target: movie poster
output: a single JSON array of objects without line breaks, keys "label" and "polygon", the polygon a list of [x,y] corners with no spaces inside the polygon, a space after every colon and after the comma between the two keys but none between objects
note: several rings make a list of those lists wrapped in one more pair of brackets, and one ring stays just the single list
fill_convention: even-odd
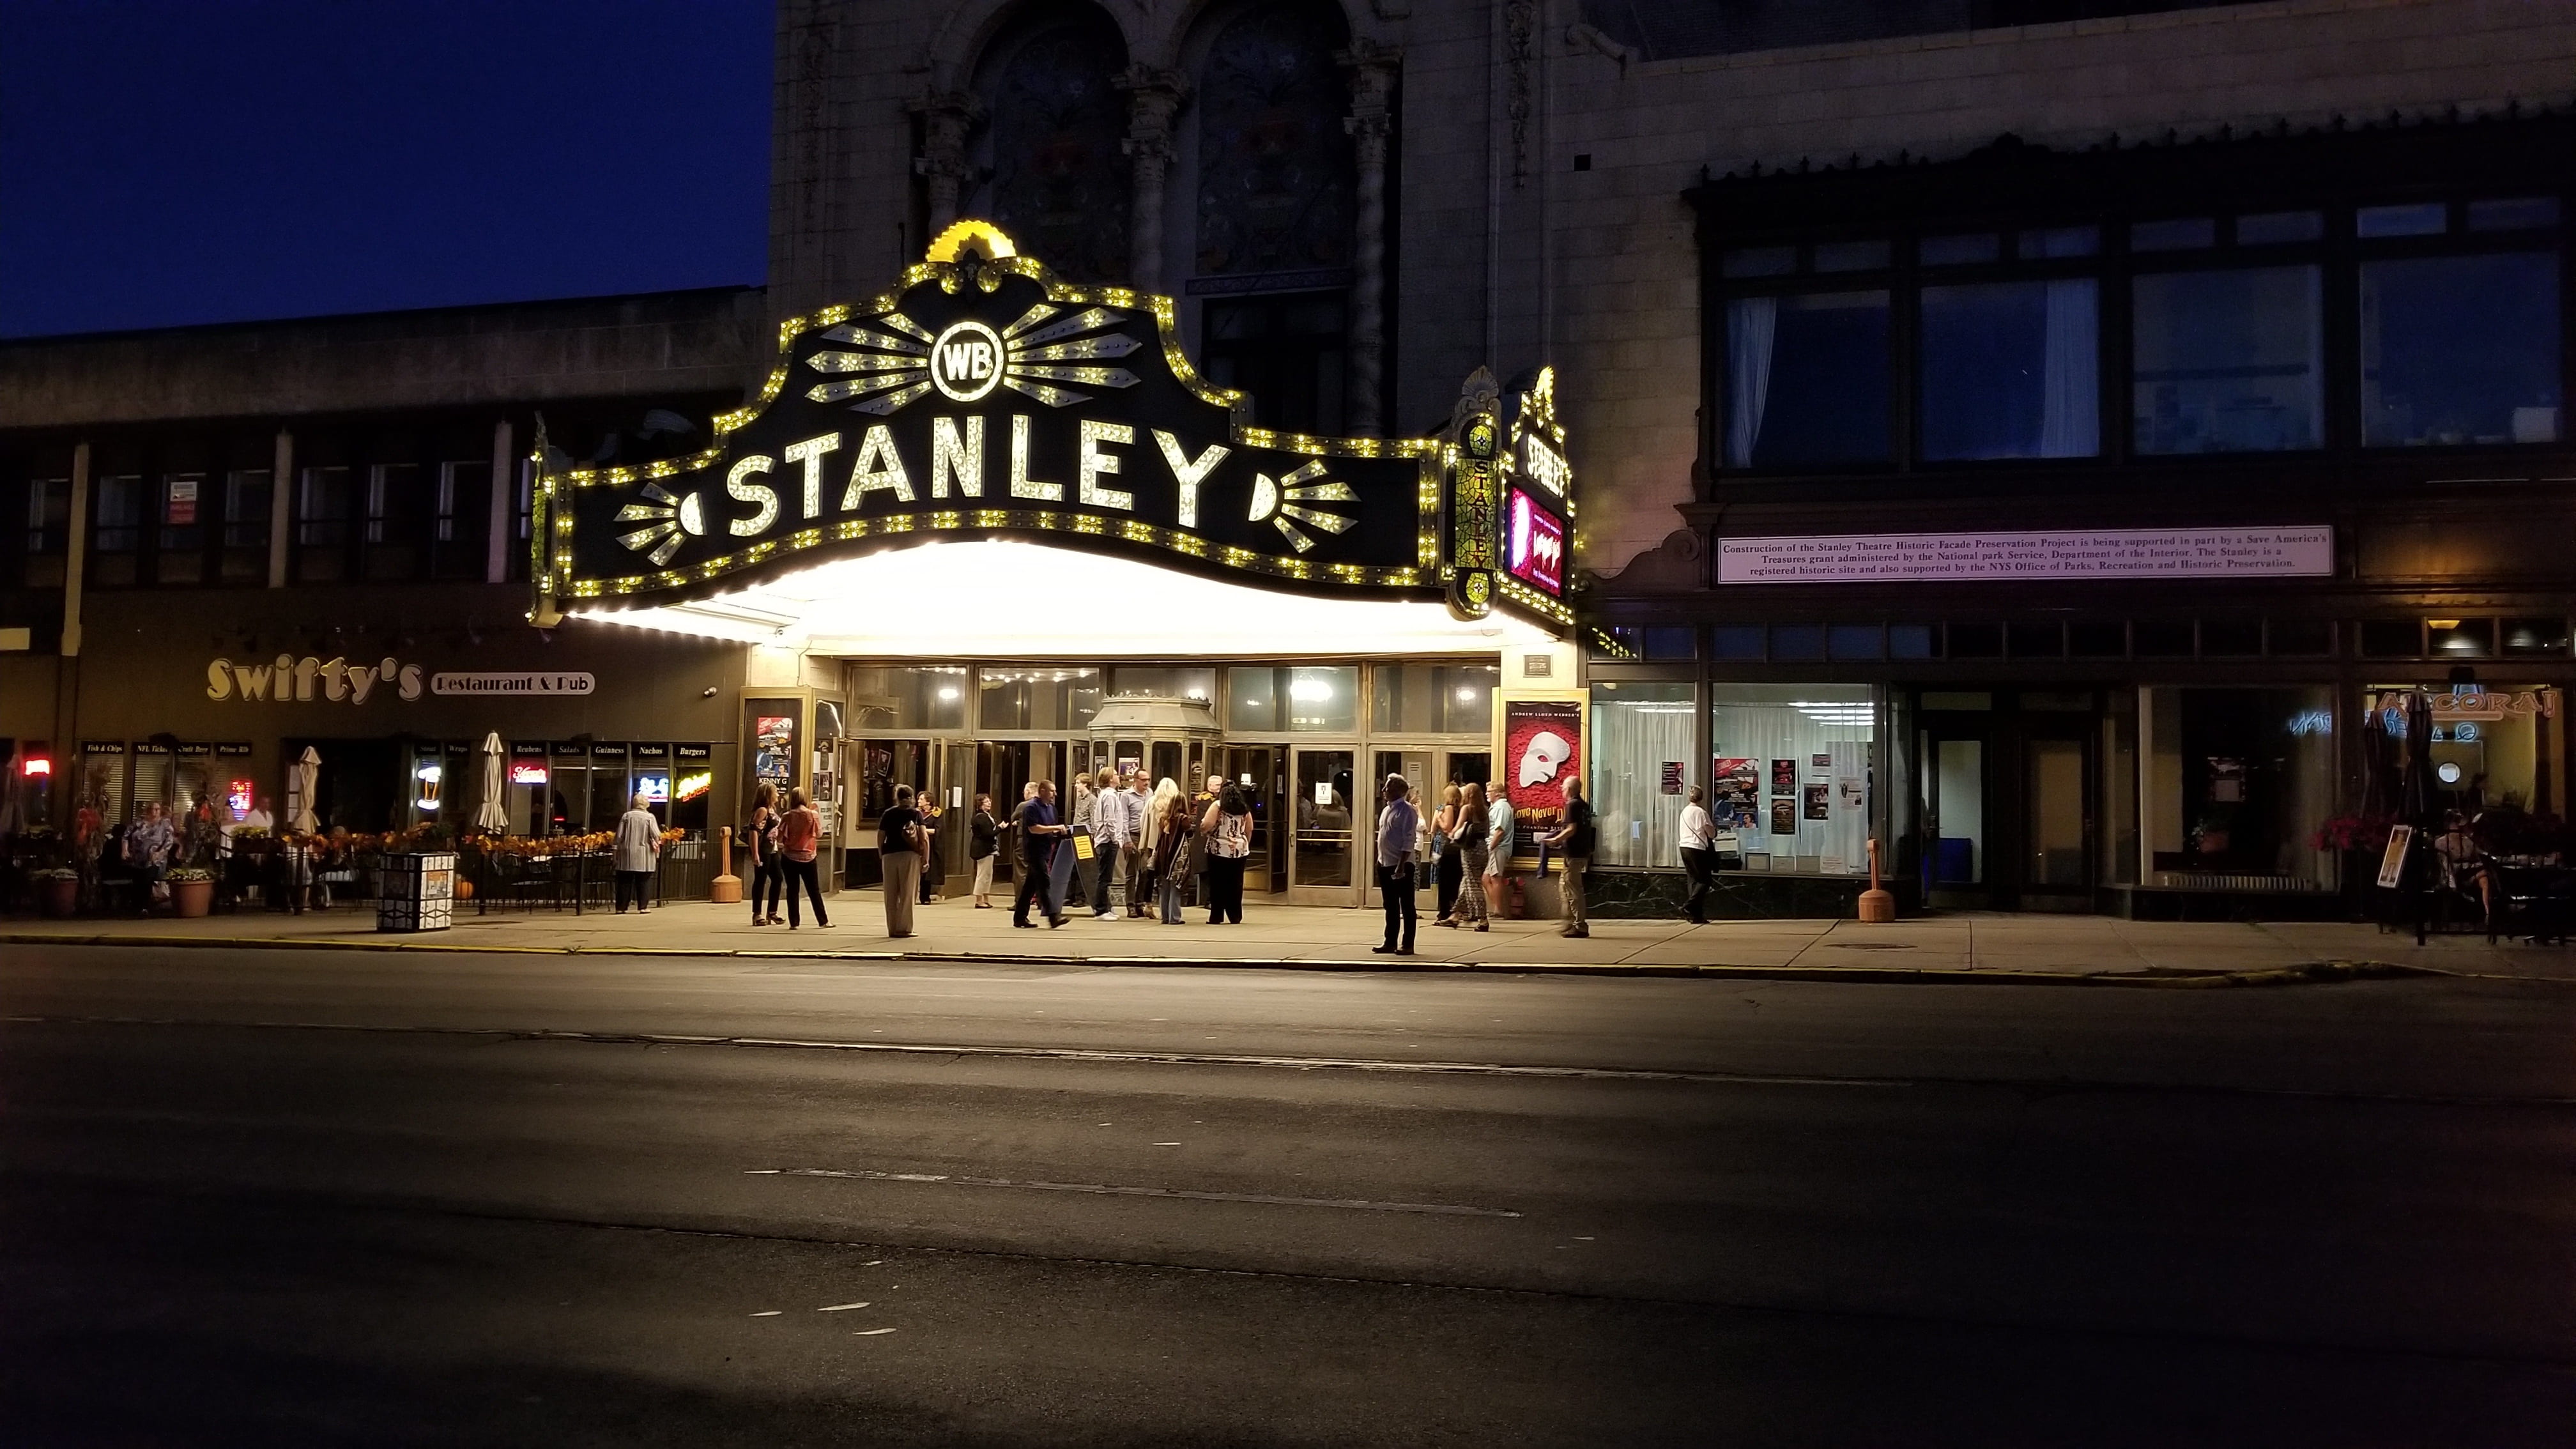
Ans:
[{"label": "movie poster", "polygon": [[1761,792],[1760,761],[1751,758],[1717,757],[1712,762],[1712,789],[1709,809],[1713,822],[1721,828],[1758,828]]},{"label": "movie poster", "polygon": [[1525,840],[1531,826],[1553,824],[1560,816],[1564,803],[1563,782],[1579,777],[1584,763],[1582,748],[1583,707],[1578,701],[1514,699],[1503,700],[1504,744],[1501,780]]},{"label": "movie poster", "polygon": [[1770,794],[1776,796],[1795,796],[1798,791],[1798,774],[1797,763],[1794,759],[1777,758],[1770,760]]},{"label": "movie poster", "polygon": [[1811,784],[1804,787],[1804,818],[1811,821],[1824,821],[1829,819],[1829,803],[1830,787],[1825,784]]},{"label": "movie poster", "polygon": [[1798,829],[1797,812],[1799,803],[1793,798],[1781,797],[1770,800],[1770,834],[1794,836]]}]

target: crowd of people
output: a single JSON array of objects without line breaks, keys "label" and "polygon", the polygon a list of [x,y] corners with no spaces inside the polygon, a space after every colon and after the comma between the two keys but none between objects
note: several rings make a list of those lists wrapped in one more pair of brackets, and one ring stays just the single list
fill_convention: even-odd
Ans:
[{"label": "crowd of people", "polygon": [[[1071,800],[1061,801],[1053,780],[1031,780],[1007,815],[980,792],[967,823],[972,909],[993,909],[997,864],[1015,854],[1018,883],[1011,907],[1015,929],[1060,928],[1075,910],[1182,925],[1193,878],[1209,925],[1240,924],[1254,832],[1253,803],[1231,780],[1196,800],[1167,777],[1149,787],[1144,772],[1105,770],[1076,777]],[[1426,863],[1436,892],[1435,926],[1484,931],[1505,908],[1505,867],[1518,844],[1512,810],[1476,782],[1445,786],[1438,810],[1425,819],[1412,783],[1392,774],[1385,779],[1371,849],[1372,879],[1387,913],[1382,953],[1411,955],[1415,947],[1417,882]],[[821,817],[803,790],[763,785],[743,829],[751,923],[802,928],[802,900],[810,900],[816,926],[829,926],[817,863]],[[914,934],[916,906],[930,902],[939,818],[908,785],[897,785],[876,822],[888,936],[900,939]],[[1588,937],[1583,881],[1596,830],[1580,780],[1568,780],[1562,818],[1538,841],[1561,861],[1566,937]]]}]

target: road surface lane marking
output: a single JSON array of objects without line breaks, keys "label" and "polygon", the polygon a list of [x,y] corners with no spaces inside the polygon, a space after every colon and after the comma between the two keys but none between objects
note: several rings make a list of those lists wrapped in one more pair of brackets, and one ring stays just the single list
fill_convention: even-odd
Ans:
[{"label": "road surface lane marking", "polygon": [[814,1311],[828,1313],[863,1309],[872,1305],[867,1300],[821,1307]]},{"label": "road surface lane marking", "polygon": [[1122,1185],[1067,1183],[962,1175],[809,1168],[758,1170],[761,1175],[781,1175],[816,1178],[997,1188],[1106,1195],[1133,1196],[1373,1211],[1506,1218],[1521,1217],[1517,1211],[1463,1205],[1320,1198]]}]

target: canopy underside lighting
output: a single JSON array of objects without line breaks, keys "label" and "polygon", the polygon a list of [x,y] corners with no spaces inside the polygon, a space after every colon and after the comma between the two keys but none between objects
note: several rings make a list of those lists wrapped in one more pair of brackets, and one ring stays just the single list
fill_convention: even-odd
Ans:
[{"label": "canopy underside lighting", "polygon": [[934,658],[1372,657],[1493,652],[1512,645],[1549,643],[1552,637],[1532,623],[1499,612],[1474,621],[1458,621],[1439,600],[1318,597],[1237,584],[1126,558],[1010,540],[937,542],[832,561],[729,594],[681,605],[567,608],[567,616],[829,655]]}]

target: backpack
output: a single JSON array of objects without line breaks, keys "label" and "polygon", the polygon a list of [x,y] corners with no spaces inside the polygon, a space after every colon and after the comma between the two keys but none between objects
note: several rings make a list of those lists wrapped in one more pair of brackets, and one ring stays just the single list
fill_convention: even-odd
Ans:
[{"label": "backpack", "polygon": [[1594,823],[1594,813],[1588,801],[1575,799],[1566,804],[1566,816],[1573,829],[1564,846],[1564,853],[1571,857],[1589,857],[1594,851],[1597,841],[1597,833]]}]

